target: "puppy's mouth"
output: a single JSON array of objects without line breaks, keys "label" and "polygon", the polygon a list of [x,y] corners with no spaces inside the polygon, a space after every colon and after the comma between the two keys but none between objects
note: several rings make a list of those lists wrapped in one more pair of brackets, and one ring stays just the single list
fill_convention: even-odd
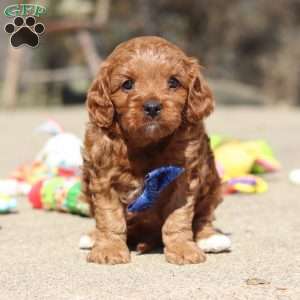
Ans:
[{"label": "puppy's mouth", "polygon": [[155,120],[151,121],[146,121],[142,127],[140,127],[139,134],[141,139],[148,143],[158,142],[160,140],[171,134],[174,130],[162,122],[158,120]]},{"label": "puppy's mouth", "polygon": [[144,134],[149,137],[155,137],[156,134],[157,136],[161,129],[161,125],[156,121],[149,121],[151,122],[146,122],[144,126],[143,127]]},{"label": "puppy's mouth", "polygon": [[149,144],[157,143],[157,142],[173,133],[177,127],[172,123],[165,120],[161,118],[145,118],[137,122],[132,122],[129,124],[125,123],[122,127],[129,141],[139,147],[142,147]]}]

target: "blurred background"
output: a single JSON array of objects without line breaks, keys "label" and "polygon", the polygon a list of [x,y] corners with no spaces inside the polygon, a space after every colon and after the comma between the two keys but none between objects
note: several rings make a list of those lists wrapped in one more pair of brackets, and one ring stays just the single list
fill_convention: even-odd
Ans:
[{"label": "blurred background", "polygon": [[[166,38],[180,46],[190,55],[198,57],[205,70],[205,74],[216,95],[217,102],[228,105],[269,105],[300,106],[300,0],[159,0],[155,1],[147,0],[53,0],[49,1],[41,0],[31,2],[47,6],[47,15],[37,20],[45,24],[46,30],[40,39],[39,48],[32,49],[25,47],[15,50],[9,45],[9,36],[4,30],[0,30],[0,109],[34,106],[50,106],[84,104],[87,89],[101,62],[120,42],[139,35],[158,35]],[[30,1],[12,1],[0,0],[1,12],[8,5],[20,2],[29,3]],[[1,13],[0,24],[2,28],[13,19]]]}]

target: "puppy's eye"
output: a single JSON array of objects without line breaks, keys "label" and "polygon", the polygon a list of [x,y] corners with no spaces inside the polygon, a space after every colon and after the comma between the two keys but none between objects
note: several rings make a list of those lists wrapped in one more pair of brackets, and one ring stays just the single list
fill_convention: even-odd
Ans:
[{"label": "puppy's eye", "polygon": [[122,89],[126,91],[133,89],[134,84],[133,80],[129,79],[125,81],[122,85]]},{"label": "puppy's eye", "polygon": [[168,87],[172,89],[176,89],[177,88],[181,85],[178,79],[173,76],[169,78],[168,83]]}]

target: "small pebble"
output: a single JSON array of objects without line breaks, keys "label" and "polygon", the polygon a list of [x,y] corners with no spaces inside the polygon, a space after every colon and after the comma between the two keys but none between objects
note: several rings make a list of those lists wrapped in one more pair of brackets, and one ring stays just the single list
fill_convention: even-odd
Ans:
[{"label": "small pebble", "polygon": [[271,283],[263,279],[257,278],[249,278],[246,280],[246,284],[249,285],[267,285]]}]

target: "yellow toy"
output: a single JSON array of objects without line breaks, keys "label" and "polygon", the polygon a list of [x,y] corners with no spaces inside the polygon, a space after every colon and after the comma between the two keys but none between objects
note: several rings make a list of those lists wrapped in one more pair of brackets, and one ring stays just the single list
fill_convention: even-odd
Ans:
[{"label": "yellow toy", "polygon": [[259,193],[267,191],[268,187],[267,183],[260,177],[254,174],[261,174],[276,171],[280,169],[280,164],[275,158],[269,145],[265,141],[261,140],[249,141],[245,142],[223,138],[217,135],[213,135],[211,138],[211,145],[214,151],[218,170],[220,176],[227,186],[227,193],[237,192],[250,193]]}]

